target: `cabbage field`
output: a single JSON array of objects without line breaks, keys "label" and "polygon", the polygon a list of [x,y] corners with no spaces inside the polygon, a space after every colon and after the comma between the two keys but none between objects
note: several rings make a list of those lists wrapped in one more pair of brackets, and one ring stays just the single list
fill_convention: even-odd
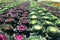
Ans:
[{"label": "cabbage field", "polygon": [[52,5],[50,4],[52,3],[46,2],[39,2],[31,0],[30,1],[26,0],[20,0],[22,1],[9,2],[11,3],[7,2],[7,4],[5,1],[0,3],[0,40],[60,40],[60,9],[59,8]]}]

